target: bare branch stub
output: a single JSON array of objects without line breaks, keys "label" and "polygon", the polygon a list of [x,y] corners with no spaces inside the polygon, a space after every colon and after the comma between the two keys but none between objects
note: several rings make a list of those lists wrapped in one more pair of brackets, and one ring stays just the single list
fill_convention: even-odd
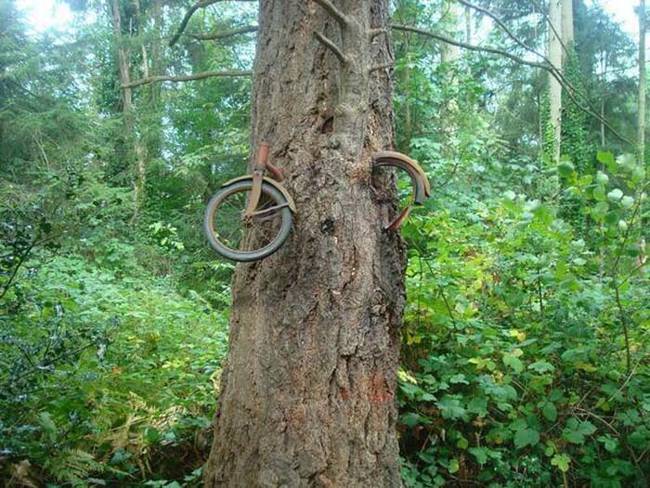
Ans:
[{"label": "bare branch stub", "polygon": [[372,72],[379,71],[385,69],[391,69],[394,67],[394,63],[390,62],[392,63],[387,63],[371,67],[369,70],[369,73],[374,73]]},{"label": "bare branch stub", "polygon": [[333,4],[331,0],[313,0],[330,14],[340,25],[342,28],[346,28],[350,25],[351,21],[349,17],[341,11]]},{"label": "bare branch stub", "polygon": [[316,39],[333,52],[342,64],[349,64],[349,59],[343,52],[333,41],[321,33],[315,30],[314,35]]},{"label": "bare branch stub", "polygon": [[369,36],[370,40],[372,40],[377,37],[383,34],[388,34],[389,30],[390,29],[380,28],[373,28],[369,30]]}]

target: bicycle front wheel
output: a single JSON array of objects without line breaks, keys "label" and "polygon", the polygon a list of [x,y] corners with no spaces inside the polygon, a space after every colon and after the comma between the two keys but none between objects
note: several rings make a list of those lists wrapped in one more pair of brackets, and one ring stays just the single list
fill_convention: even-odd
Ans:
[{"label": "bicycle front wheel", "polygon": [[292,224],[292,214],[288,202],[282,193],[267,182],[263,182],[260,200],[252,216],[245,217],[245,212],[252,188],[252,179],[246,179],[223,188],[211,198],[205,213],[204,228],[210,244],[220,254],[229,259],[242,262],[249,262],[262,259],[276,252],[288,238]]}]

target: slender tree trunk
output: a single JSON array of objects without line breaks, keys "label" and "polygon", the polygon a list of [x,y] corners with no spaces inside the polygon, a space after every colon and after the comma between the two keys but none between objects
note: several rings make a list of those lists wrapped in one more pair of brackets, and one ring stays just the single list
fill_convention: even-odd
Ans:
[{"label": "slender tree trunk", "polygon": [[638,158],[642,163],[645,159],[645,141],[646,119],[646,57],[645,53],[646,47],[646,9],[645,0],[640,0],[639,7],[639,62],[639,88],[638,111]]},{"label": "slender tree trunk", "polygon": [[[460,7],[456,0],[449,0],[444,7],[447,12],[448,10],[449,26],[447,34],[455,40],[458,36],[458,26],[461,14],[460,11]],[[460,47],[451,44],[441,43],[440,50],[441,48],[441,61],[444,63],[456,62],[461,56]]]},{"label": "slender tree trunk", "polygon": [[600,131],[601,147],[605,149],[606,143],[606,137],[605,126],[603,122],[605,119],[605,96],[604,93],[601,99],[601,105],[600,116],[601,114]]},{"label": "slender tree trunk", "polygon": [[472,42],[472,19],[471,10],[469,7],[465,7],[464,13],[465,17],[465,39],[466,43],[471,44]]},{"label": "slender tree trunk", "polygon": [[405,147],[409,147],[413,134],[413,126],[411,104],[410,97],[411,99],[411,92],[410,88],[411,78],[410,53],[409,51],[410,47],[407,40],[407,61],[403,73],[403,83],[405,91],[404,94],[404,107],[405,111],[404,118],[404,131]]},{"label": "slender tree trunk", "polygon": [[[550,61],[558,70],[562,70],[562,42],[558,35],[562,29],[562,23],[561,2],[564,0],[550,0],[549,5],[549,20],[552,26],[549,26],[549,37],[548,56]],[[560,84],[554,77],[549,74],[549,91],[550,113],[550,122],[553,128],[554,137],[553,156],[554,162],[559,162],[561,143],[561,118],[562,88]]]},{"label": "slender tree trunk", "polygon": [[572,52],[574,40],[574,25],[573,4],[573,0],[562,0],[561,11],[561,38],[564,56],[564,60],[566,63],[566,57]]},{"label": "slender tree trunk", "polygon": [[[260,2],[259,29],[254,75],[252,148],[264,140],[271,143],[271,158],[288,172],[287,185],[296,200],[298,210],[291,239],[274,255],[260,262],[238,265],[234,278],[229,355],[223,372],[213,447],[204,473],[207,487],[400,487],[395,394],[404,292],[403,282],[404,250],[399,234],[382,232],[379,223],[386,191],[371,186],[371,153],[392,146],[391,87],[387,71],[369,69],[393,60],[387,33],[371,38],[369,28],[388,26],[388,0],[346,0],[335,2],[350,22],[343,27],[316,2],[267,0]],[[345,64],[313,36],[318,30],[340,45]]]},{"label": "slender tree trunk", "polygon": [[[441,129],[445,156],[452,159],[456,150],[454,143],[458,130],[459,105],[458,100],[459,71],[458,62],[461,57],[461,52],[458,46],[442,43],[440,47],[441,49],[441,62],[450,64],[450,68],[446,72],[446,77],[445,84],[453,90],[450,90],[452,95],[447,97],[440,113],[440,120],[444,121],[441,125]],[[459,4],[454,0],[448,0],[444,7],[448,14],[446,33],[451,39],[458,39],[462,34],[461,22],[462,14]]]},{"label": "slender tree trunk", "polygon": [[131,148],[130,153],[134,162],[134,175],[133,179],[134,195],[134,206],[132,222],[137,221],[142,204],[144,193],[146,173],[146,150],[140,139],[136,133],[135,114],[132,89],[124,86],[130,84],[130,50],[124,46],[123,39],[122,20],[120,6],[120,0],[109,0],[116,46],[119,75],[119,80],[122,87],[123,114],[125,133],[125,140],[129,141]]}]

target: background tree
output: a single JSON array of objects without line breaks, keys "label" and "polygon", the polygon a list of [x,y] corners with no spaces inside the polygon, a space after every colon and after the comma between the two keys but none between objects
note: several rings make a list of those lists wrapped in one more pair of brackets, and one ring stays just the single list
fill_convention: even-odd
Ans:
[{"label": "background tree", "polygon": [[639,89],[638,112],[638,156],[640,160],[645,160],[645,155],[646,103],[646,57],[645,53],[646,47],[646,11],[645,0],[641,0],[638,7],[639,25]]}]

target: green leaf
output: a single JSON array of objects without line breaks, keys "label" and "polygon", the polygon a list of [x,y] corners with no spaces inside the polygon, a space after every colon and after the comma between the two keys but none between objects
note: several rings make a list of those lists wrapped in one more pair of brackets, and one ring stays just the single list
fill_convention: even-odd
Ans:
[{"label": "green leaf", "polygon": [[540,437],[539,432],[533,429],[529,428],[518,430],[515,434],[514,441],[515,447],[519,449],[523,448],[527,446],[533,446],[539,443]]},{"label": "green leaf", "polygon": [[618,188],[617,188],[607,193],[607,196],[610,201],[617,202],[623,197],[623,191]]},{"label": "green leaf", "polygon": [[569,469],[569,465],[571,460],[569,456],[565,454],[555,454],[551,460],[552,465],[557,467],[561,471],[566,473]]},{"label": "green leaf", "polygon": [[524,368],[522,361],[518,357],[511,353],[503,353],[503,363],[507,366],[514,370],[517,374],[522,372]]},{"label": "green leaf", "polygon": [[598,171],[596,178],[596,180],[599,184],[604,185],[605,185],[609,182],[609,178],[608,175],[600,171]]},{"label": "green leaf", "polygon": [[586,436],[593,434],[596,430],[596,427],[588,421],[581,421],[575,418],[570,418],[567,422],[567,424],[563,430],[562,437],[569,442],[576,444],[583,444]]},{"label": "green leaf", "polygon": [[609,209],[609,206],[607,202],[601,201],[596,204],[591,210],[591,214],[596,221],[602,222]]},{"label": "green leaf", "polygon": [[556,369],[555,368],[552,364],[544,360],[539,360],[529,365],[528,368],[529,369],[533,370],[540,374],[548,372],[552,372]]},{"label": "green leaf", "polygon": [[38,416],[38,420],[39,424],[48,438],[50,442],[55,442],[57,433],[58,430],[51,416],[48,412],[41,412]]},{"label": "green leaf", "polygon": [[467,448],[469,445],[469,443],[467,439],[461,435],[456,443],[456,447],[457,447],[460,449],[467,449]]},{"label": "green leaf", "polygon": [[621,199],[620,203],[622,207],[626,209],[630,209],[634,204],[634,198],[630,196],[625,196]]},{"label": "green leaf", "polygon": [[598,201],[605,201],[607,197],[606,196],[606,190],[604,186],[600,185],[593,189],[593,198]]},{"label": "green leaf", "polygon": [[455,420],[460,418],[464,416],[466,412],[465,408],[462,405],[460,399],[462,398],[458,395],[446,395],[440,400],[436,404],[440,409],[443,418]]},{"label": "green leaf", "polygon": [[561,176],[567,178],[572,175],[575,169],[574,165],[571,162],[567,161],[562,161],[558,166],[558,171]]},{"label": "green leaf", "polygon": [[542,413],[545,418],[550,421],[553,422],[557,419],[557,410],[555,406],[552,402],[548,401],[546,402],[545,402],[542,408]]},{"label": "green leaf", "polygon": [[447,381],[451,384],[470,384],[467,380],[465,375],[460,373],[452,376]]},{"label": "green leaf", "polygon": [[608,166],[613,165],[615,164],[615,160],[614,155],[610,152],[602,151],[598,151],[597,154],[597,160],[604,165],[610,167]]},{"label": "green leaf", "polygon": [[475,458],[477,462],[481,465],[483,465],[487,462],[488,456],[488,448],[482,447],[473,447],[468,450]]},{"label": "green leaf", "polygon": [[619,444],[617,439],[608,434],[603,436],[599,436],[597,440],[602,443],[607,451],[614,454],[617,450]]},{"label": "green leaf", "polygon": [[484,417],[488,414],[487,407],[488,402],[486,397],[480,396],[474,396],[470,401],[467,406],[468,411],[475,414],[480,417]]},{"label": "green leaf", "polygon": [[417,413],[413,412],[409,412],[400,416],[400,422],[405,425],[409,427],[413,427],[420,424],[429,424],[430,420],[423,416]]}]

